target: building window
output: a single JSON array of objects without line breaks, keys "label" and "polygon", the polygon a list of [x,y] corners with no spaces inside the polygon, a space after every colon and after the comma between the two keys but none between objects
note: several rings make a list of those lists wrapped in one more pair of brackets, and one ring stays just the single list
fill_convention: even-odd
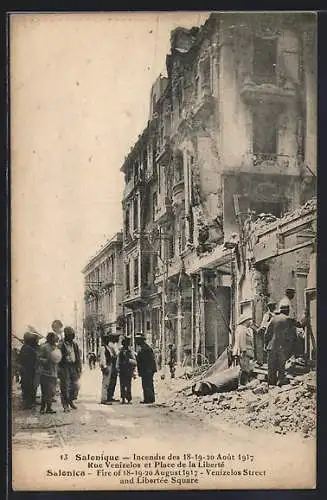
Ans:
[{"label": "building window", "polygon": [[108,293],[108,311],[110,315],[113,311],[113,308],[112,293],[110,290]]},{"label": "building window", "polygon": [[253,64],[254,78],[257,83],[276,83],[276,73],[277,51],[277,39],[273,38],[266,39],[257,37],[254,41],[254,55]]},{"label": "building window", "polygon": [[136,196],[133,201],[133,227],[134,231],[137,231],[139,226],[138,221],[138,199]]},{"label": "building window", "polygon": [[152,204],[152,208],[153,220],[155,220],[155,217],[158,203],[158,199],[157,192],[154,192],[153,195]]},{"label": "building window", "polygon": [[115,270],[115,260],[113,255],[111,258],[111,275],[114,280]]},{"label": "building window", "polygon": [[135,180],[138,180],[139,176],[139,164],[140,163],[136,162],[134,164],[134,176]]},{"label": "building window", "polygon": [[139,284],[139,264],[138,257],[134,259],[134,289],[138,288]]},{"label": "building window", "polygon": [[158,193],[162,192],[161,191],[161,173],[160,166],[158,163],[157,168],[157,179]]},{"label": "building window", "polygon": [[125,285],[126,293],[129,294],[130,292],[130,264],[129,262],[125,264]]},{"label": "building window", "polygon": [[207,58],[202,62],[201,67],[201,84],[202,94],[206,88],[211,90],[211,67],[210,60],[211,59]]},{"label": "building window", "polygon": [[176,107],[176,111],[177,117],[180,117],[182,113],[183,99],[183,93],[182,82],[179,82],[176,86],[175,91]]},{"label": "building window", "polygon": [[183,156],[181,152],[177,152],[175,158],[174,167],[174,176],[175,184],[182,181],[184,178],[184,171],[183,160]]},{"label": "building window", "polygon": [[174,257],[175,251],[175,243],[174,234],[170,234],[168,238],[168,259],[172,259]]},{"label": "building window", "polygon": [[256,161],[272,160],[276,159],[278,144],[278,116],[275,110],[269,106],[260,106],[253,112],[253,153],[256,157]]},{"label": "building window", "polygon": [[195,101],[197,101],[199,97],[199,91],[200,79],[198,73],[195,77],[195,81],[194,92]]},{"label": "building window", "polygon": [[152,264],[153,272],[153,279],[154,279],[157,272],[158,264],[158,257],[157,253],[154,253],[153,256]]},{"label": "building window", "polygon": [[126,208],[125,213],[125,236],[128,237],[130,232],[130,212],[129,208]]}]

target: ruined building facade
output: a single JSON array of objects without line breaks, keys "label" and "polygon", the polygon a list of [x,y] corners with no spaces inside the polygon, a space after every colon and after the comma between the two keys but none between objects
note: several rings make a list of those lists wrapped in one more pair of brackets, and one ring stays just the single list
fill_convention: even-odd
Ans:
[{"label": "ruined building facade", "polygon": [[[168,342],[176,344],[178,361],[182,362],[187,352],[193,360],[207,359],[212,362],[230,343],[240,313],[250,306],[256,324],[260,323],[268,297],[279,299],[283,294],[285,286],[295,286],[298,297],[304,295],[315,231],[309,224],[307,235],[308,244],[299,250],[305,255],[294,260],[290,256],[282,275],[274,253],[256,261],[256,249],[259,242],[256,231],[258,215],[269,214],[271,223],[302,206],[315,195],[317,78],[316,71],[316,28],[314,15],[298,13],[219,13],[210,15],[203,27],[190,29],[178,28],[171,33],[171,50],[166,60],[167,77],[160,76],[151,89],[149,123],[124,161],[125,188],[123,200],[124,221],[123,236],[125,331],[132,336],[138,331],[145,333],[152,344],[165,352]],[[300,266],[303,279],[298,279]],[[303,305],[299,298],[298,310]]]}]

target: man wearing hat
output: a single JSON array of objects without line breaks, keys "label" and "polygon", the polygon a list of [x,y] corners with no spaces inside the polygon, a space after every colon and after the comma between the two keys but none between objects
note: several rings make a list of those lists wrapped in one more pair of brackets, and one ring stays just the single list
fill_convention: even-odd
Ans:
[{"label": "man wearing hat", "polygon": [[105,333],[102,338],[103,344],[100,349],[100,358],[99,362],[103,377],[102,381],[101,404],[110,404],[114,401],[113,396],[116,385],[117,377],[117,371],[116,366],[118,350],[117,347],[117,343],[115,344],[116,337],[109,333]]},{"label": "man wearing hat", "polygon": [[289,306],[285,304],[280,305],[279,313],[273,316],[267,328],[265,336],[265,346],[268,353],[268,385],[283,385],[285,382],[285,364],[292,352],[293,345],[296,338],[296,330],[295,323],[289,315]]},{"label": "man wearing hat", "polygon": [[137,364],[136,360],[136,356],[134,352],[130,346],[130,337],[125,337],[121,340],[122,346],[119,351],[117,359],[117,371],[119,374],[120,383],[121,399],[121,403],[125,405],[125,402],[130,403],[132,400],[131,386],[132,380],[135,370]]},{"label": "man wearing hat", "polygon": [[245,313],[241,315],[235,331],[235,335],[234,344],[233,348],[232,353],[234,357],[239,364],[241,369],[240,376],[240,384],[245,384],[248,382],[249,376],[251,372],[251,361],[254,357],[254,336],[252,328],[250,328],[252,321],[252,315],[249,313]]},{"label": "man wearing hat", "polygon": [[257,361],[259,365],[263,364],[266,360],[264,348],[264,337],[268,326],[274,314],[276,307],[276,302],[270,298],[267,305],[267,310],[264,314],[260,326],[257,331],[256,340],[256,353]]},{"label": "man wearing hat", "polygon": [[117,357],[119,352],[119,348],[118,344],[120,336],[120,333],[111,333],[109,336],[109,340],[108,345],[112,353],[113,353],[111,374],[109,383],[108,392],[108,401],[111,402],[118,401],[114,397],[117,381],[118,374],[117,369]]},{"label": "man wearing hat", "polygon": [[144,399],[140,403],[149,404],[155,402],[155,394],[154,390],[153,377],[157,370],[154,352],[152,348],[147,344],[146,339],[144,334],[140,333],[135,336],[136,341],[140,347],[136,357],[137,361],[137,366],[139,375],[142,380],[142,384]]},{"label": "man wearing hat", "polygon": [[63,323],[59,320],[57,319],[52,322],[51,327],[53,332],[57,334],[58,340],[59,341],[63,340],[63,327],[64,329]]},{"label": "man wearing hat", "polygon": [[291,287],[289,287],[285,289],[285,294],[280,301],[278,307],[280,311],[281,306],[284,306],[289,308],[289,317],[293,319],[294,320],[296,319],[295,312],[292,303],[293,298],[294,300],[295,294],[295,288]]},{"label": "man wearing hat", "polygon": [[74,339],[75,337],[75,332],[73,328],[67,325],[64,329],[64,338],[59,345],[62,355],[61,361],[59,365],[59,373],[61,396],[61,400],[65,413],[71,409],[77,409],[77,408],[74,402],[77,398],[79,390],[79,379],[81,375],[82,369],[81,356],[79,347],[77,343]]}]

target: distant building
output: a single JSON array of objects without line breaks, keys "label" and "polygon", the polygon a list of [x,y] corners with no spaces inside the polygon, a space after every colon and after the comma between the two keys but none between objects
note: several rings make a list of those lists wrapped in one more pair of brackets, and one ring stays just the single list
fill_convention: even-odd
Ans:
[{"label": "distant building", "polygon": [[118,332],[123,332],[122,315],[123,311],[122,304],[123,292],[122,249],[122,233],[119,232],[103,245],[103,247],[92,257],[84,268],[82,272],[84,276],[84,305],[85,309],[84,322],[84,329],[87,340],[87,350],[97,352],[101,344],[100,340],[103,333]]}]

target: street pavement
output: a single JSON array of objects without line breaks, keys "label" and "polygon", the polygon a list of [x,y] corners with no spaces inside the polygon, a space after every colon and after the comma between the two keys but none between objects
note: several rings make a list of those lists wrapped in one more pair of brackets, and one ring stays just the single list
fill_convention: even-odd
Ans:
[{"label": "street pavement", "polygon": [[[223,467],[231,474],[222,475],[206,474],[197,484],[177,484],[178,488],[218,488],[224,489],[235,488],[235,479],[239,488],[313,487],[315,480],[315,443],[311,440],[303,440],[296,436],[287,438],[262,431],[225,424],[218,419],[208,420],[176,411],[164,404],[171,389],[179,384],[178,380],[162,380],[157,374],[155,381],[157,400],[153,405],[141,405],[142,393],[140,379],[134,380],[132,388],[133,400],[129,405],[116,402],[108,406],[100,404],[101,374],[100,369],[90,370],[86,366],[81,378],[81,387],[76,409],[64,414],[59,398],[53,406],[58,412],[53,415],[40,415],[38,407],[34,410],[21,410],[16,387],[13,396],[12,443],[13,485],[16,490],[55,490],[88,489],[101,490],[126,489],[151,489],[145,478],[143,483],[123,484],[119,477],[103,477],[101,471],[95,476],[88,461],[81,461],[75,457],[106,454],[114,455],[121,460],[133,459],[134,454],[141,456],[158,454],[167,458],[169,454],[179,458],[185,455],[236,457],[249,456],[241,464],[258,473],[234,478],[236,459],[227,457]],[[86,477],[61,475],[62,471],[86,470]],[[171,482],[154,486],[159,489],[175,489],[176,484]],[[118,382],[115,397],[119,398],[119,386]],[[235,468],[230,470],[230,463]]]}]

